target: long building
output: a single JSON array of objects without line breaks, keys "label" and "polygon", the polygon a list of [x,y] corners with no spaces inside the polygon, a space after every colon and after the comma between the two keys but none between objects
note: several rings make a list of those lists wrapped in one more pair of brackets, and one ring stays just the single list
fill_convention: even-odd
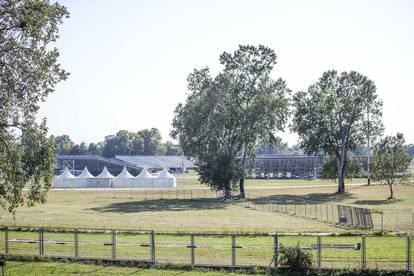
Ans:
[{"label": "long building", "polygon": [[289,178],[297,178],[304,179],[315,178],[317,177],[317,173],[323,165],[323,157],[319,156],[311,156],[299,154],[291,154],[287,155],[259,155],[254,159],[250,159],[246,160],[246,173],[248,177],[253,178],[266,179]]},{"label": "long building", "polygon": [[58,155],[55,157],[54,174],[56,175],[60,174],[67,167],[73,174],[77,175],[81,173],[86,166],[92,175],[96,176],[101,173],[105,166],[112,175],[117,175],[122,172],[123,167],[126,167],[130,173],[137,176],[142,169],[143,168],[133,163],[129,162],[112,158],[107,158],[96,155]]},{"label": "long building", "polygon": [[[154,171],[158,171],[165,167],[171,172],[176,172],[180,173],[189,168],[192,169],[196,167],[193,161],[181,156],[115,156],[115,158],[106,158],[95,155],[57,155],[55,165],[55,174],[59,174],[66,168],[76,175],[80,173],[85,167],[95,176],[99,174],[105,166],[111,174],[118,175],[125,166],[131,174],[136,175],[144,168]],[[317,177],[317,173],[323,165],[323,158],[319,156],[297,155],[293,154],[291,155],[259,155],[254,159],[250,159],[246,160],[246,173],[248,177],[262,179],[285,178],[300,178],[305,179]]]}]

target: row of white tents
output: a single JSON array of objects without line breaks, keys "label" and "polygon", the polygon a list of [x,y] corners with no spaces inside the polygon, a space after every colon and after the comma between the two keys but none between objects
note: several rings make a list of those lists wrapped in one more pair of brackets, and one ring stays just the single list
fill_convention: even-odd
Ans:
[{"label": "row of white tents", "polygon": [[135,177],[131,175],[125,167],[123,169],[121,173],[115,177],[104,167],[103,171],[98,175],[96,177],[91,174],[86,167],[85,167],[81,174],[76,177],[66,168],[61,174],[54,179],[54,187],[57,188],[127,188],[176,188],[176,178],[168,172],[168,171],[165,167],[158,176],[151,175],[145,168]]}]

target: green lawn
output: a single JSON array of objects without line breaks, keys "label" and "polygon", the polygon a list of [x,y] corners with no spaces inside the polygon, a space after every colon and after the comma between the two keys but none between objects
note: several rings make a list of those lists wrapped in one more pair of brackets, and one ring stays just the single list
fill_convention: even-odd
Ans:
[{"label": "green lawn", "polygon": [[21,276],[25,276],[29,275],[34,276],[50,276],[79,275],[90,275],[97,276],[118,275],[157,276],[177,275],[190,276],[214,276],[225,275],[234,276],[255,275],[253,274],[231,273],[208,271],[195,271],[173,270],[150,269],[123,267],[116,267],[99,265],[70,263],[54,262],[17,262],[11,261],[7,263],[5,273],[6,275]]},{"label": "green lawn", "polygon": [[[0,224],[7,225],[19,225],[80,227],[142,229],[153,229],[157,231],[191,231],[214,232],[331,232],[349,231],[331,224],[275,212],[269,212],[243,207],[239,201],[225,202],[215,199],[215,194],[207,190],[162,190],[146,191],[138,190],[85,190],[81,191],[67,190],[53,190],[49,192],[47,201],[44,205],[40,205],[30,208],[18,208],[15,218],[4,210],[0,212]],[[390,201],[386,200],[388,193],[387,186],[350,186],[347,193],[343,195],[336,195],[336,187],[324,187],[317,187],[253,189],[247,190],[248,202],[259,203],[261,199],[268,198],[280,204],[293,200],[299,204],[305,199],[314,202],[325,204],[346,204],[381,210],[386,210],[385,217],[386,223],[396,224],[397,220],[401,226],[404,222],[405,228],[411,228],[412,213],[414,209],[414,186],[395,186],[395,194],[398,200]]]}]

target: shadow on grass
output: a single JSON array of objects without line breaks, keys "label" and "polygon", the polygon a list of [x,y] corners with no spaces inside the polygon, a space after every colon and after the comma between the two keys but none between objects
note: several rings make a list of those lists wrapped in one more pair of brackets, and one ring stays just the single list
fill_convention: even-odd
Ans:
[{"label": "shadow on grass", "polygon": [[340,202],[346,199],[351,199],[356,197],[351,194],[347,193],[343,194],[331,193],[311,193],[313,194],[299,195],[291,195],[287,194],[277,195],[272,195],[261,197],[249,199],[247,200],[255,204],[265,204],[269,203],[280,204],[304,205],[305,203],[309,204],[310,203],[316,203],[320,204],[334,201],[335,202]]},{"label": "shadow on grass", "polygon": [[385,199],[383,200],[358,200],[353,202],[354,204],[365,205],[382,205],[391,204],[403,201],[400,199]]},{"label": "shadow on grass", "polygon": [[196,199],[158,199],[154,200],[133,201],[119,202],[113,203],[100,207],[95,207],[86,210],[90,210],[102,213],[106,212],[127,213],[135,213],[153,211],[182,211],[197,210],[220,209],[224,209],[229,204],[219,199],[204,199],[200,200]]}]

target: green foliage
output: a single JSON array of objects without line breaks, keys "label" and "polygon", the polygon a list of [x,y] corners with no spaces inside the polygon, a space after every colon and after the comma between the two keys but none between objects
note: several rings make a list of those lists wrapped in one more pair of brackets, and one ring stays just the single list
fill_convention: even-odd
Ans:
[{"label": "green foliage", "polygon": [[[362,157],[352,156],[354,157],[348,157],[345,163],[345,178],[349,178],[362,177],[364,172],[362,165]],[[318,177],[324,179],[331,179],[336,180],[338,177],[338,169],[337,162],[336,158],[332,157],[326,157],[322,168],[320,172],[318,173]]]},{"label": "green foliage", "polygon": [[396,136],[387,136],[374,145],[373,150],[373,158],[371,162],[371,168],[374,179],[389,186],[390,190],[390,199],[394,197],[393,186],[396,183],[404,181],[407,177],[406,171],[413,157],[408,153],[408,148],[405,144],[404,135],[398,132]]},{"label": "green foliage", "polygon": [[[36,122],[36,115],[40,104],[51,93],[58,82],[67,78],[68,73],[61,69],[58,61],[59,51],[50,45],[58,38],[58,28],[63,18],[68,16],[68,12],[65,7],[56,3],[51,5],[48,1],[15,0],[17,1],[0,1],[0,144],[0,206],[12,212],[18,207],[26,204],[30,206],[38,202],[45,202],[47,192],[51,185],[53,162],[53,140],[47,137],[47,129],[45,119],[40,124]],[[23,188],[28,188],[28,192],[22,192]]]},{"label": "green foliage", "polygon": [[[358,144],[364,144],[368,135],[372,140],[381,135],[383,129],[381,118],[382,102],[377,98],[376,89],[373,82],[361,74],[355,71],[339,73],[334,70],[325,72],[318,82],[310,86],[307,91],[296,93],[293,100],[294,114],[292,130],[298,133],[300,140],[300,146],[309,154],[324,154],[335,157],[337,162],[338,182],[338,193],[346,192],[344,180],[348,153],[356,148]],[[369,110],[369,124],[366,118]]]},{"label": "green foliage", "polygon": [[190,92],[185,104],[179,104],[176,109],[171,136],[178,139],[185,155],[195,157],[198,163],[201,182],[206,184],[215,189],[231,190],[231,185],[243,175],[243,168],[244,162],[239,160],[239,156],[254,156],[257,142],[262,141],[270,141],[273,137],[273,131],[283,129],[288,116],[288,101],[287,96],[289,92],[283,80],[273,81],[270,77],[270,73],[276,62],[276,55],[272,49],[262,46],[241,46],[233,54],[225,52],[220,56],[220,61],[224,66],[224,70],[214,77],[211,76],[208,68],[196,70],[188,76],[188,88]]},{"label": "green foliage", "polygon": [[303,271],[308,269],[312,267],[312,257],[311,253],[302,249],[301,249],[299,243],[295,246],[289,247],[281,245],[280,249],[280,253],[281,255],[280,260],[280,264],[283,266],[287,267],[293,271]]}]

